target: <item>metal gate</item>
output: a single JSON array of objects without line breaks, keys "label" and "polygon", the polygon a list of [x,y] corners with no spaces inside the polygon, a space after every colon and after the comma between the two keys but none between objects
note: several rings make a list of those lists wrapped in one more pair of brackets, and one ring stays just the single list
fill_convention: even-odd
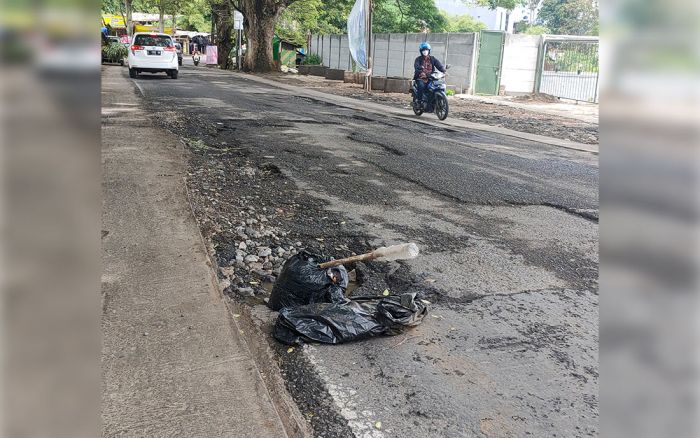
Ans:
[{"label": "metal gate", "polygon": [[598,102],[599,56],[598,52],[599,44],[597,37],[545,37],[542,48],[537,87],[538,92],[577,101]]},{"label": "metal gate", "polygon": [[476,74],[475,89],[475,94],[497,95],[499,91],[502,59],[505,37],[505,33],[498,31],[480,31],[479,48]]}]

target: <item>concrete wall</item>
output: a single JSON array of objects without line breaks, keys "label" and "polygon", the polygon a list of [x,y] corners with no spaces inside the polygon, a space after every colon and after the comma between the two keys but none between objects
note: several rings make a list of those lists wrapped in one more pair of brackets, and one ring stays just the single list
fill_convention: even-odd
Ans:
[{"label": "concrete wall", "polygon": [[505,87],[506,94],[521,94],[532,93],[535,87],[538,53],[541,40],[541,36],[518,34],[506,34],[502,61],[501,80],[500,84]]},{"label": "concrete wall", "polygon": [[[418,45],[425,40],[431,44],[433,54],[444,63],[452,65],[445,82],[455,88],[458,93],[471,93],[477,55],[474,47],[478,42],[477,33],[439,33],[417,34],[374,34],[373,46],[374,76],[412,78],[414,61],[418,54]],[[526,94],[535,91],[538,55],[542,37],[519,34],[506,34],[501,73],[501,86],[505,87],[505,94]],[[587,101],[597,101],[597,74],[556,74],[545,72],[542,78],[540,91],[561,97]],[[315,53],[322,57],[324,65],[335,69],[352,70],[352,66],[347,35],[312,35],[309,53]],[[566,37],[573,39],[581,37]],[[558,39],[565,38],[557,35]]]},{"label": "concrete wall", "polygon": [[[413,63],[418,54],[418,47],[421,42],[426,41],[432,45],[432,54],[445,63],[451,64],[451,68],[448,73],[447,84],[455,86],[458,92],[466,91],[470,88],[472,75],[474,48],[476,37],[474,33],[436,33],[420,34],[374,34],[372,56],[374,65],[373,74],[379,76],[413,78]],[[347,35],[312,35],[309,53],[317,53],[323,60],[324,65],[334,68],[352,70]]]}]

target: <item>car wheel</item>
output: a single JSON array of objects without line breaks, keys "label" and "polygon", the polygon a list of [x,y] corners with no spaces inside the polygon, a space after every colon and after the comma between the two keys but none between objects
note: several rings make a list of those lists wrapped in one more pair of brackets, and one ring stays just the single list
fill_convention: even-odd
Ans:
[{"label": "car wheel", "polygon": [[129,74],[130,78],[137,78],[138,76],[138,72],[133,68],[129,68]]},{"label": "car wheel", "polygon": [[173,79],[177,79],[178,77],[178,70],[171,70],[170,73],[170,77]]}]

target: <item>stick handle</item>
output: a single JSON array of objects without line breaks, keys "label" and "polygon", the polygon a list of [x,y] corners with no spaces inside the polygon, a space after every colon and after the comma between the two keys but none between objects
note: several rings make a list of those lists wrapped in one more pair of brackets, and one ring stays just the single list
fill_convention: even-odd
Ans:
[{"label": "stick handle", "polygon": [[331,267],[338,266],[343,264],[361,261],[374,260],[372,259],[376,258],[373,251],[369,253],[352,256],[346,258],[328,261],[319,265],[320,268],[325,269]]}]

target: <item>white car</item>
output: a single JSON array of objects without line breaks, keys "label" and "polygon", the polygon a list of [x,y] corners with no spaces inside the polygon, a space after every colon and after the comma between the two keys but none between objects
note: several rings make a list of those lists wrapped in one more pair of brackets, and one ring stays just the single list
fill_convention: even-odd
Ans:
[{"label": "white car", "polygon": [[178,78],[178,60],[177,51],[171,36],[163,33],[135,33],[128,53],[128,60],[129,74],[131,78],[136,78],[142,72],[147,72],[151,73],[164,72],[174,79]]}]

